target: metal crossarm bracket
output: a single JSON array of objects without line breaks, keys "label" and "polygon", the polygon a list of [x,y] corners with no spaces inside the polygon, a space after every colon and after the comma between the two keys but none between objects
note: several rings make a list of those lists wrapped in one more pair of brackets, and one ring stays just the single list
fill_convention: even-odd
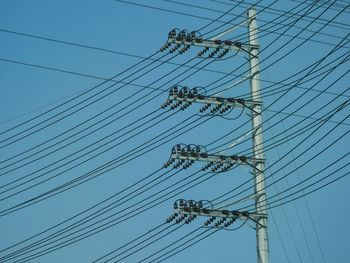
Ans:
[{"label": "metal crossarm bracket", "polygon": [[198,161],[216,163],[234,163],[238,165],[241,164],[246,164],[250,166],[254,166],[258,163],[264,163],[265,161],[264,159],[248,158],[244,156],[239,157],[235,155],[231,156],[217,155],[210,155],[205,153],[201,154],[196,154],[184,152],[180,153],[174,153],[171,155],[171,159],[178,159],[183,160]]},{"label": "metal crossarm bracket", "polygon": [[176,93],[174,94],[169,96],[169,100],[175,101],[180,101],[193,103],[200,103],[214,105],[221,105],[235,107],[245,107],[251,108],[255,106],[256,105],[262,105],[262,102],[254,101],[239,99],[232,98],[212,97],[208,96],[200,95],[187,96],[187,94],[183,95],[178,94],[180,93]]},{"label": "metal crossarm bracket", "polygon": [[239,42],[226,41],[216,40],[210,40],[196,39],[193,41],[186,41],[186,38],[181,39],[179,40],[178,41],[176,37],[172,37],[168,39],[168,43],[171,44],[175,44],[191,46],[195,46],[207,48],[230,49],[234,51],[238,51],[241,50],[254,48],[258,49],[260,45],[251,45]]},{"label": "metal crossarm bracket", "polygon": [[256,221],[260,218],[265,217],[266,219],[267,215],[266,214],[254,213],[243,212],[224,210],[215,210],[203,209],[199,209],[195,212],[194,209],[188,209],[190,208],[184,209],[186,208],[179,208],[174,210],[175,214],[179,214],[197,216],[215,217],[228,218],[232,218],[242,220],[250,219],[254,221]]}]

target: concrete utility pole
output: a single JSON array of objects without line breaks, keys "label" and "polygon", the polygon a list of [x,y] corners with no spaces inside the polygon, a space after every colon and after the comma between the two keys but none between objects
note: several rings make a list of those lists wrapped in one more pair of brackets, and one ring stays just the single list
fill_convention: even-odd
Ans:
[{"label": "concrete utility pole", "polygon": [[[253,47],[258,45],[256,10],[254,9],[249,9],[247,13],[249,21],[248,26],[249,44],[251,45],[250,52],[250,71],[251,77],[250,81],[251,91],[251,100],[257,101],[261,101],[260,94],[260,77],[258,55],[258,48]],[[262,120],[261,114],[262,106],[261,104],[255,104],[251,111],[252,121],[252,132],[253,154],[253,158],[260,159],[264,159],[263,141]],[[266,203],[265,180],[265,168],[263,162],[257,162],[254,170],[255,190],[255,200],[256,212],[259,213],[266,214]],[[267,227],[267,217],[260,217],[256,225],[257,253],[258,259],[258,263],[269,263],[269,251]]]},{"label": "concrete utility pole", "polygon": [[[269,252],[267,224],[265,181],[265,164],[263,144],[262,115],[262,105],[260,91],[259,51],[256,12],[254,8],[247,10],[248,19],[210,39],[204,39],[197,37],[194,30],[188,34],[186,30],[180,31],[173,30],[169,32],[169,40],[161,50],[162,52],[172,45],[176,45],[169,50],[171,54],[184,45],[178,53],[183,54],[191,45],[204,48],[197,55],[202,56],[210,50],[208,58],[213,57],[219,59],[229,52],[234,52],[243,56],[240,52],[248,53],[250,71],[249,75],[236,82],[213,96],[207,96],[203,94],[199,94],[197,88],[174,86],[169,91],[168,101],[160,107],[165,108],[169,106],[173,110],[182,105],[180,109],[184,110],[193,103],[205,104],[200,110],[201,113],[210,109],[210,114],[223,114],[230,109],[235,108],[251,109],[251,117],[252,129],[244,135],[240,139],[251,134],[252,138],[253,157],[230,155],[222,155],[225,151],[233,146],[235,142],[217,155],[212,155],[202,151],[200,146],[178,144],[172,150],[171,157],[164,167],[168,167],[176,160],[175,169],[181,166],[186,169],[196,161],[208,163],[202,167],[203,172],[210,168],[210,172],[217,173],[229,171],[233,167],[239,165],[247,165],[253,168],[254,184],[254,194],[236,202],[222,207],[209,209],[200,202],[182,200],[174,203],[175,213],[165,221],[169,223],[176,219],[176,224],[185,221],[186,225],[198,217],[211,217],[204,223],[205,227],[216,228],[227,228],[237,220],[253,221],[256,225],[257,263],[269,263]],[[250,78],[251,100],[218,97],[223,93]],[[249,44],[236,41],[219,40],[219,38],[248,23],[248,32]],[[256,210],[253,214],[246,211],[241,212],[236,210],[231,211],[222,209],[247,200],[255,199],[255,206]]]}]

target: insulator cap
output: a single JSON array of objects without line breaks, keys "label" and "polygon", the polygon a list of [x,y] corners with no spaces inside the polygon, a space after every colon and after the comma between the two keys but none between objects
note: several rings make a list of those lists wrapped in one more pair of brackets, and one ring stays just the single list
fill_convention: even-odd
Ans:
[{"label": "insulator cap", "polygon": [[239,211],[237,210],[233,210],[231,213],[235,216],[239,216]]},{"label": "insulator cap", "polygon": [[245,156],[240,156],[239,159],[244,162],[248,161],[247,160],[247,157]]},{"label": "insulator cap", "polygon": [[228,216],[229,215],[229,211],[227,210],[223,210],[220,212],[224,215]]},{"label": "insulator cap", "polygon": [[245,211],[241,213],[243,214],[242,215],[246,217],[249,217],[249,212]]},{"label": "insulator cap", "polygon": [[206,208],[202,209],[202,212],[205,214],[209,214],[210,212],[210,210]]}]

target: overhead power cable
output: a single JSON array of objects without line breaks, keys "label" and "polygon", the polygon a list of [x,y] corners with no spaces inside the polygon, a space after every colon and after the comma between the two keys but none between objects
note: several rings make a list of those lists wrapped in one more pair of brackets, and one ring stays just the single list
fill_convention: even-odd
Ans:
[{"label": "overhead power cable", "polygon": [[[289,193],[288,195],[281,198],[279,197],[283,194],[290,191],[295,188],[299,186],[301,186],[306,182],[316,177],[320,177],[320,173],[321,174],[325,171],[333,166],[336,167],[335,164],[339,162],[350,154],[348,151],[347,153],[342,156],[331,164],[319,170],[318,173],[314,173],[296,184],[293,185],[282,191],[277,194],[273,195],[268,198],[270,205],[271,204],[279,202],[284,199],[291,197],[295,196],[294,195],[304,191],[305,190],[323,181],[324,180],[329,178],[345,168],[350,165],[350,163],[349,162],[336,169],[335,171],[330,172],[326,175],[312,183],[311,183],[307,186],[305,186],[297,191],[293,193]],[[273,200],[276,196],[280,198],[276,200]]]},{"label": "overhead power cable", "polygon": [[[39,256],[46,254],[73,243],[86,238],[90,236],[98,233],[108,228],[125,221],[150,209],[164,202],[173,198],[179,194],[184,192],[205,181],[214,177],[216,173],[210,175],[210,176],[203,179],[199,182],[193,185],[190,184],[206,176],[208,173],[202,175],[181,186],[179,186],[176,188],[158,198],[156,204],[155,201],[151,201],[117,218],[111,220],[107,222],[100,226],[94,228],[90,230],[85,233],[63,242],[43,251],[30,256],[30,259],[33,259]],[[26,262],[29,257],[23,259],[18,262]],[[129,208],[134,208],[136,204],[129,206]],[[172,193],[178,190],[181,190],[173,195]],[[199,171],[192,174],[191,176],[196,175]],[[167,198],[160,201],[158,200],[164,197]],[[133,215],[129,216],[131,213],[135,213]],[[172,194],[171,197],[167,195]],[[110,216],[106,218],[107,220]],[[95,222],[92,226],[96,224]],[[140,201],[139,203],[144,201]],[[148,207],[146,206],[151,205]]]},{"label": "overhead power cable", "polygon": [[[308,15],[301,15],[294,10],[292,10],[288,11],[288,13],[284,10],[274,8],[270,8],[268,9],[264,9],[266,13],[273,14],[280,14],[282,13],[290,14],[296,17],[300,17],[302,20],[306,21],[310,21],[310,20],[315,18],[315,17]],[[330,26],[347,30],[350,28],[349,24],[342,23],[337,21],[332,21],[330,25]],[[319,24],[324,25],[324,22],[328,22],[328,20],[324,18],[319,18],[315,23]],[[232,4],[230,3],[224,2],[220,0],[208,0],[210,1],[227,5],[231,6]],[[244,7],[248,7],[252,4],[246,2]],[[257,4],[257,7],[265,8],[265,6],[263,5]],[[229,0],[232,2],[236,2],[239,0]]]},{"label": "overhead power cable", "polygon": [[[300,153],[295,157],[288,163],[282,166],[279,170],[287,166],[292,162],[299,158],[303,155],[309,151],[323,140],[339,126],[339,125],[340,124],[336,125],[322,136],[322,137],[316,140],[312,145],[302,152]],[[340,140],[350,132],[350,130],[344,133],[334,141],[329,144],[329,145],[325,147],[319,152],[315,154],[310,158],[297,167],[297,169],[299,169],[304,166],[310,162],[314,159],[318,157],[336,143]],[[281,157],[282,158],[283,158],[289,154],[294,150],[304,144],[306,140],[310,139],[311,136],[322,127],[323,123],[308,136],[306,137],[295,145],[294,147]],[[267,188],[277,183],[292,173],[294,172],[292,171],[281,177],[280,177],[272,183],[265,187]],[[267,168],[267,169],[271,169],[272,165],[273,166],[280,161],[278,160],[277,160],[268,167]],[[236,196],[248,190],[250,188],[245,188],[247,189],[243,190],[235,195]],[[278,170],[276,171],[269,176],[271,176],[278,172]],[[236,189],[240,188],[244,183],[239,186],[234,189]],[[349,117],[349,115],[343,119],[343,121]],[[266,177],[265,180],[269,179],[269,177]]]},{"label": "overhead power cable", "polygon": [[[189,14],[182,12],[172,10],[158,7],[136,3],[131,2],[123,0],[114,0],[114,1],[132,5],[140,6],[141,7],[153,9],[166,12],[183,15],[201,19],[209,21],[213,20],[211,19],[206,17],[195,15]],[[333,46],[334,46],[334,44],[323,41],[316,40],[314,39],[308,40],[312,42],[328,45]],[[270,31],[269,33],[280,35],[284,35],[275,31]],[[298,36],[297,39],[300,39],[305,40],[305,38],[301,37]],[[224,23],[226,23],[227,22],[218,20],[217,22]],[[284,34],[285,36],[292,37],[294,36],[292,35],[290,35]]]},{"label": "overhead power cable", "polygon": [[[110,78],[109,78],[87,90],[76,96],[44,112],[38,115],[12,127],[0,133],[0,135],[2,135],[22,126],[39,118],[61,107],[90,92],[96,89],[106,83],[112,80],[122,74],[137,66],[146,61],[160,52],[161,51],[156,51],[156,52],[152,54],[146,58],[138,62],[132,66],[115,75]],[[104,91],[104,90],[94,95],[89,97],[90,98]],[[52,117],[49,120],[55,117],[57,114]],[[40,125],[42,123],[40,123],[36,125]],[[161,56],[164,57],[165,55]],[[84,101],[87,100],[86,98]],[[78,105],[77,103],[75,106]],[[13,136],[9,137],[12,138]]]},{"label": "overhead power cable", "polygon": [[[84,163],[109,150],[123,142],[124,142],[134,137],[134,135],[132,135],[125,139],[121,142],[112,146],[101,152],[96,155],[93,156],[72,167],[61,172],[53,177],[51,177],[51,179],[72,169],[76,167],[82,163]],[[82,158],[78,156],[73,159],[65,164],[59,166],[59,168],[62,167],[67,164],[72,162],[72,161]],[[140,147],[135,147],[134,150],[136,149],[139,151],[143,149],[142,147],[140,150]],[[95,150],[90,150],[88,153],[81,155],[82,157],[91,152]],[[159,136],[154,137],[151,141],[158,138],[161,135],[157,135]],[[99,146],[95,149],[98,149],[105,145],[106,145],[106,143],[101,146]],[[42,176],[50,172],[51,170],[48,172],[46,172],[39,176]],[[115,160],[120,159],[121,155],[120,157],[113,159]],[[133,151],[133,150],[130,151],[126,153],[127,154]],[[149,126],[150,129],[153,125],[153,124]],[[54,162],[56,163],[60,161],[60,160],[56,161]],[[58,169],[57,167],[53,169],[55,170]],[[212,63],[212,59],[211,61],[208,63]],[[50,193],[52,191],[50,191],[46,193]],[[126,159],[127,158],[123,158],[122,160]],[[163,120],[165,119],[167,118],[163,118]],[[196,120],[200,120],[200,118]],[[168,129],[168,131],[170,130],[172,129]],[[199,61],[197,64],[197,66],[199,62],[200,63]],[[94,145],[94,142],[93,144],[90,145]],[[74,154],[70,154],[73,155],[74,157]],[[103,167],[103,164],[102,166],[99,167]],[[47,178],[46,180],[43,181],[47,181]],[[174,133],[173,131],[172,135]],[[29,190],[31,188],[30,186]],[[176,124],[175,127],[177,126]],[[161,140],[156,140],[159,141]]]},{"label": "overhead power cable", "polygon": [[[141,235],[124,244],[116,249],[108,253],[103,256],[102,256],[98,258],[91,262],[94,263],[95,263],[117,251],[124,248],[129,245],[138,240],[142,238],[159,228],[165,225],[167,225],[167,223],[163,223],[155,227]],[[166,229],[169,228],[168,226]],[[159,234],[160,232],[156,233]]]},{"label": "overhead power cable", "polygon": [[[191,7],[206,10],[212,11],[218,13],[224,13],[224,12],[219,10],[202,6],[195,5],[187,3],[175,1],[173,0],[164,0],[164,1],[172,3],[179,5]],[[259,18],[259,21],[267,23],[263,25],[263,26],[267,24],[274,24],[276,25],[287,26],[287,24],[276,22],[273,20],[269,21]],[[319,32],[320,35],[323,35],[335,38],[341,39],[343,37],[327,33]],[[229,13],[229,15],[237,16],[241,17],[246,18],[246,15],[244,11],[243,13],[239,14],[235,14]],[[264,9],[260,10],[259,9],[259,13],[264,12],[266,8],[268,10],[271,6],[270,4],[268,7],[264,7]],[[236,6],[244,3],[244,1],[240,1],[235,4],[234,7],[238,7]],[[306,29],[307,32],[314,32],[314,31],[310,29]],[[296,28],[301,29],[303,28],[296,25],[295,26]],[[265,31],[267,30],[261,29],[260,25],[259,30],[260,31]],[[257,3],[253,4],[253,6],[258,5],[260,1]]]},{"label": "overhead power cable", "polygon": [[[338,43],[336,47],[335,47],[325,56],[321,59],[315,63],[314,63],[312,68],[306,74],[303,78],[304,78],[312,73],[326,58],[336,51],[341,44],[348,38],[346,37],[350,35],[349,34],[346,36],[344,37],[342,41]],[[269,109],[273,104],[274,103],[279,100],[287,94],[293,88],[288,88],[286,91],[286,92],[279,96],[280,97],[268,106],[263,109],[263,111]],[[296,86],[301,82],[302,78],[299,78],[294,85],[295,86]],[[281,111],[281,112],[287,108],[292,103],[290,103],[279,111]],[[307,93],[307,92],[311,90],[311,88],[308,88],[303,94],[303,95]],[[207,145],[208,146],[211,144],[212,144],[217,141],[217,140],[213,142]],[[270,118],[271,119],[279,113],[276,113],[275,115]],[[276,60],[272,63],[276,63],[277,60]],[[345,61],[346,59],[346,58],[342,60]],[[299,98],[301,97],[300,95]],[[294,113],[296,112],[291,112]]]},{"label": "overhead power cable", "polygon": [[[24,130],[1,141],[0,143],[7,143],[0,147],[0,149],[8,146],[44,129],[51,126],[56,123],[65,119],[95,103],[103,99],[117,91],[122,88],[128,84],[124,84],[116,89],[112,90],[98,98],[96,96],[101,94],[106,91],[107,91],[116,85],[116,83],[113,83],[106,88],[87,98],[52,116],[47,119],[40,122]],[[73,111],[48,124],[20,137],[10,142],[7,141],[21,135],[26,132],[31,130],[59,116],[80,105],[85,102],[89,103],[85,105],[81,106]],[[138,78],[159,67],[165,63],[165,62],[156,66],[137,77],[128,82],[131,82]],[[96,88],[108,81],[104,81],[93,88]],[[138,72],[145,68],[150,65],[147,65],[138,70]],[[130,76],[126,77],[121,80],[123,81]],[[173,59],[176,55],[167,60]],[[89,102],[90,99],[94,99],[93,101]],[[168,56],[166,54],[161,57]],[[69,100],[70,102],[73,98]],[[154,62],[149,63],[153,64]],[[55,108],[59,106],[53,107]],[[116,104],[111,107],[116,105]]]}]

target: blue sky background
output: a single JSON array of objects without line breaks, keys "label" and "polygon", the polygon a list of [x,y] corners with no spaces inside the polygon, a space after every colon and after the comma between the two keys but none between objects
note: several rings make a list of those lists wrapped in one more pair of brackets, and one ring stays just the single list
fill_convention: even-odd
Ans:
[{"label": "blue sky background", "polygon": [[[252,180],[238,190],[234,188],[251,178],[250,167],[237,167],[229,172],[220,174],[182,193],[177,193],[194,184],[190,180],[202,176],[202,171],[185,180],[204,165],[199,163],[160,182],[176,170],[163,169],[138,185],[149,189],[134,197],[132,192],[138,187],[126,188],[163,167],[169,157],[172,147],[178,143],[205,145],[210,153],[221,151],[250,129],[248,110],[234,109],[227,117],[232,119],[202,117],[206,122],[185,132],[196,117],[201,105],[194,105],[173,115],[159,108],[167,99],[169,88],[176,84],[192,87],[205,87],[210,96],[247,75],[248,64],[245,58],[231,52],[221,60],[195,58],[201,49],[193,47],[165,63],[149,60],[136,64],[164,46],[169,31],[174,28],[200,31],[204,38],[209,38],[243,21],[248,7],[256,3],[259,31],[261,82],[264,106],[264,134],[267,164],[267,196],[272,197],[316,173],[314,178],[270,200],[272,207],[279,205],[278,198],[306,188],[282,201],[290,200],[348,173],[348,153],[349,144],[348,91],[349,19],[350,10],[346,1],[321,1],[312,7],[312,1],[229,1],[149,1],[19,1],[0,2],[0,78],[1,84],[0,153],[0,206],[1,250],[39,233],[87,209],[121,191],[126,190],[104,204],[110,204],[120,198],[119,206],[65,233],[75,237],[92,229],[90,223],[100,226],[107,221],[98,222],[107,217],[112,220],[140,207],[131,218],[80,241],[32,260],[32,262],[92,262],[158,226],[154,233],[170,227],[152,239],[150,233],[97,262],[138,262],[177,240],[176,244],[141,262],[149,262],[186,241],[207,229],[201,229],[185,238],[190,232],[203,225],[205,219],[201,218],[170,233],[157,241],[159,237],[176,227],[162,225],[172,212],[175,199],[212,200],[233,189],[217,207],[237,201],[253,193]],[[269,210],[270,262],[350,262],[348,221],[349,177],[340,180],[307,196]],[[227,261],[256,262],[255,230],[246,224],[236,231],[220,230],[164,262],[222,262]],[[155,149],[127,162],[78,186],[20,210],[4,215],[4,211],[75,179],[106,163],[135,149],[152,138],[162,144]],[[50,118],[49,123],[59,118],[54,116],[64,110],[68,113],[87,104],[84,99],[96,99],[107,93],[97,93],[112,84],[113,93],[72,115],[16,142],[11,142],[30,133],[30,127]],[[56,245],[52,243],[8,261],[2,261],[6,255],[49,235],[83,218],[82,215],[2,253],[0,262],[25,262],[25,257]],[[245,81],[224,93],[224,97],[249,98],[249,82]],[[92,88],[96,89],[32,121],[10,131],[6,131]],[[240,153],[249,156],[251,143],[248,136],[246,141],[226,151],[228,155]],[[224,38],[246,42],[247,27],[243,26]],[[317,118],[332,117],[316,130],[317,125],[293,138],[306,125],[318,124]],[[119,119],[76,142],[74,140],[115,118]],[[250,201],[228,209],[252,210]],[[320,59],[324,59],[314,70],[319,70],[310,77],[306,74]],[[96,153],[100,155],[70,170],[65,170],[90,157]],[[102,81],[131,68],[113,79],[126,83]],[[164,202],[144,212],[139,211],[169,197]],[[192,66],[198,63],[197,68],[209,64],[195,74]],[[327,179],[313,186],[308,185],[328,175]],[[345,106],[333,116],[326,115],[340,107]],[[162,195],[177,188],[173,197]],[[339,42],[343,46],[327,56]],[[287,138],[279,145],[271,144],[283,137]],[[106,147],[100,145],[121,135]],[[158,53],[151,59],[158,59],[166,53]],[[152,183],[152,179],[166,172],[164,176]],[[101,152],[116,143],[120,144],[105,152]],[[28,151],[47,140],[51,142]],[[96,212],[100,206],[92,209],[86,215]],[[88,153],[90,149],[100,146],[95,152]],[[141,201],[150,196],[148,205]],[[334,162],[328,170],[318,172]],[[98,114],[95,118],[85,123],[81,123]],[[170,59],[173,55],[167,55],[162,60]],[[104,142],[97,141],[110,135]],[[156,66],[150,73],[141,75]],[[54,138],[64,132],[63,137]],[[227,133],[225,138],[215,141]],[[102,121],[90,128],[96,121]]]}]

